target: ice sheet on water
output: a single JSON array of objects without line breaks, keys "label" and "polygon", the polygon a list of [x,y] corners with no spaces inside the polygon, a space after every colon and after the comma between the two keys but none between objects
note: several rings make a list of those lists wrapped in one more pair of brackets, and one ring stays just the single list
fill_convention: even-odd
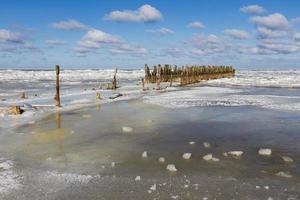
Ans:
[{"label": "ice sheet on water", "polygon": [[265,95],[251,95],[243,93],[242,94],[242,90],[236,89],[223,88],[215,87],[199,87],[189,90],[185,90],[165,93],[154,95],[145,96],[143,99],[144,102],[169,108],[182,108],[193,107],[200,106],[198,107],[215,106],[257,106],[270,109],[286,111],[293,111],[300,112],[300,97],[294,96],[287,96]]}]

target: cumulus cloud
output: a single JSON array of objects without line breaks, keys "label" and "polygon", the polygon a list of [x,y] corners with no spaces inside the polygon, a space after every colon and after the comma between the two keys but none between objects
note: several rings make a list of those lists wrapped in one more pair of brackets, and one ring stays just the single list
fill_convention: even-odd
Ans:
[{"label": "cumulus cloud", "polygon": [[63,45],[67,43],[63,40],[55,39],[51,39],[53,40],[46,40],[46,43],[49,45],[54,46],[59,45]]},{"label": "cumulus cloud", "polygon": [[290,21],[295,24],[300,24],[300,17],[296,17],[298,18],[294,18]]},{"label": "cumulus cloud", "polygon": [[177,58],[183,55],[183,51],[181,49],[177,48],[168,48],[163,51],[166,53],[166,54],[171,56]]},{"label": "cumulus cloud", "polygon": [[102,44],[118,44],[122,43],[121,39],[117,36],[115,36],[97,29],[92,29],[88,31],[87,32],[84,36],[83,36],[81,40],[77,42],[77,46],[75,47],[75,51],[79,53],[86,53],[92,50],[93,49],[98,49],[100,48]]},{"label": "cumulus cloud", "polygon": [[110,52],[114,53],[123,54],[148,54],[148,50],[145,48],[137,46],[127,44],[123,44],[115,48],[110,49]]},{"label": "cumulus cloud", "polygon": [[168,35],[176,33],[172,30],[167,28],[161,28],[159,29],[154,29],[146,30],[147,32],[152,33],[158,34],[161,35]]},{"label": "cumulus cloud", "polygon": [[191,42],[193,45],[194,46],[192,50],[191,51],[192,54],[197,55],[208,55],[213,54],[222,53],[228,50],[228,45],[226,41],[222,38],[212,34],[211,35],[205,36],[199,35],[194,37]]},{"label": "cumulus cloud", "polygon": [[75,20],[71,19],[69,20],[57,22],[52,23],[51,26],[53,28],[63,30],[87,30],[88,28],[89,27]]},{"label": "cumulus cloud", "polygon": [[296,32],[295,34],[294,32],[294,39],[298,42],[300,42],[300,32]]},{"label": "cumulus cloud", "polygon": [[288,29],[289,27],[289,23],[285,16],[279,13],[275,13],[267,16],[256,16],[251,18],[251,21],[255,23],[258,26],[264,27],[270,29],[275,30],[282,29],[280,30]]},{"label": "cumulus cloud", "polygon": [[135,45],[131,45],[127,43],[117,36],[96,29],[92,29],[92,30],[87,31],[87,33],[83,36],[81,40],[77,42],[77,45],[74,50],[78,55],[83,54],[99,49],[103,47],[110,47],[109,52],[113,53],[122,54],[148,54],[148,50],[145,48]]},{"label": "cumulus cloud", "polygon": [[23,42],[24,39],[20,33],[12,32],[8,30],[4,29],[0,29],[0,42],[10,42],[19,43]]},{"label": "cumulus cloud", "polygon": [[255,14],[260,14],[266,12],[266,10],[262,7],[258,5],[249,5],[247,6],[242,7],[241,6],[240,11],[244,13]]},{"label": "cumulus cloud", "polygon": [[282,42],[270,41],[263,41],[258,44],[258,46],[260,49],[268,51],[272,53],[283,54],[287,54],[300,52],[300,47],[293,43]]},{"label": "cumulus cloud", "polygon": [[289,35],[289,31],[285,30],[275,30],[269,29],[265,27],[257,27],[257,31],[259,38],[275,38],[284,37],[288,35]]},{"label": "cumulus cloud", "polygon": [[120,10],[113,11],[108,14],[104,16],[104,20],[107,20],[121,22],[143,22],[145,23],[150,22],[154,22],[158,21],[162,19],[162,15],[159,10],[158,10],[154,7],[150,6],[152,5],[145,4],[136,10],[128,10],[118,11]]},{"label": "cumulus cloud", "polygon": [[195,21],[190,23],[189,22],[188,27],[192,28],[201,29],[205,28],[205,25],[202,23],[198,21]]},{"label": "cumulus cloud", "polygon": [[243,30],[237,29],[227,29],[223,31],[225,32],[224,33],[234,39],[248,39],[250,36],[248,32]]}]

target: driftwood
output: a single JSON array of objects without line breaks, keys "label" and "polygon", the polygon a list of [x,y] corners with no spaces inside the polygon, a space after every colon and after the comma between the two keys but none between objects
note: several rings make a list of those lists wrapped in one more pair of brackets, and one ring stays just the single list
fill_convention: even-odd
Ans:
[{"label": "driftwood", "polygon": [[113,96],[109,97],[109,99],[115,99],[124,95],[120,93],[117,94]]}]

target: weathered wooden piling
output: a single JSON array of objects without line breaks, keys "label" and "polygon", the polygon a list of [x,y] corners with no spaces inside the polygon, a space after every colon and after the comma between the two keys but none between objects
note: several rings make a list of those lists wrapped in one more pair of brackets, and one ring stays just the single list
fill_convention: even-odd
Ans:
[{"label": "weathered wooden piling", "polygon": [[56,65],[56,94],[54,98],[55,102],[55,104],[57,107],[61,107],[60,96],[60,83],[59,78],[60,70],[60,66],[58,65]]},{"label": "weathered wooden piling", "polygon": [[24,92],[22,92],[20,96],[20,99],[26,99],[26,93]]},{"label": "weathered wooden piling", "polygon": [[112,82],[112,89],[116,89],[117,87],[117,81],[116,77],[117,73],[117,69],[116,67],[115,71]]}]

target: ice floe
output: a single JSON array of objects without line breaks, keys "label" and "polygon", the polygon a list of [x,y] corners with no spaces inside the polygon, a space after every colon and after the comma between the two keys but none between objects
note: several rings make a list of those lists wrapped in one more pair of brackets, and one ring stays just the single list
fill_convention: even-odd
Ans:
[{"label": "ice floe", "polygon": [[258,152],[259,155],[266,156],[271,156],[272,152],[272,150],[268,148],[260,148]]},{"label": "ice floe", "polygon": [[142,154],[142,158],[147,158],[148,156],[147,150],[146,152],[145,150]]},{"label": "ice floe", "polygon": [[133,131],[133,128],[125,126],[124,127],[123,125],[122,130],[124,133],[128,133]]},{"label": "ice floe", "polygon": [[161,157],[158,159],[160,163],[164,163],[165,162],[165,158],[163,157]]},{"label": "ice floe", "polygon": [[166,168],[168,171],[172,172],[176,172],[177,170],[174,164],[168,164]]},{"label": "ice floe", "polygon": [[190,153],[185,153],[182,155],[183,159],[186,159],[187,160],[191,158],[192,154]]}]

